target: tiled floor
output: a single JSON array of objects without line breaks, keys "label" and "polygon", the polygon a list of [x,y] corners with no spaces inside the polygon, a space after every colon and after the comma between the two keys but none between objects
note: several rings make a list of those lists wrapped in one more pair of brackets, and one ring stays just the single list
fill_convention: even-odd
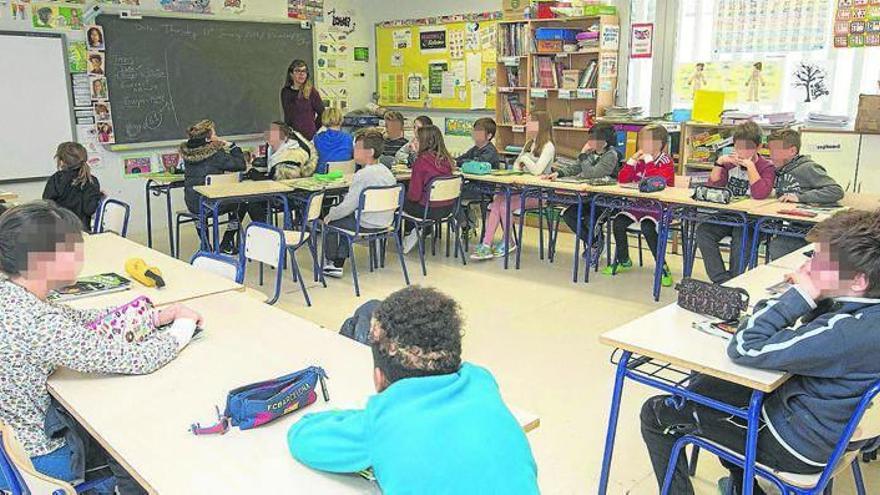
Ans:
[{"label": "tiled floor", "polygon": [[[598,343],[599,334],[674,301],[674,290],[664,289],[659,304],[652,301],[650,290],[653,261],[646,251],[646,267],[611,278],[596,274],[589,284],[571,282],[572,236],[561,234],[559,257],[554,265],[538,259],[536,230],[528,229],[522,270],[503,270],[498,260],[461,265],[459,260],[439,256],[428,259],[428,277],[421,276],[415,251],[406,258],[413,284],[433,285],[458,299],[466,316],[465,358],[493,370],[508,403],[540,414],[541,427],[528,435],[538,464],[543,494],[582,494],[595,493],[601,461],[613,373],[609,358],[611,349]],[[402,274],[392,251],[386,268],[374,273],[368,273],[365,252],[360,252],[362,297],[355,298],[349,270],[341,280],[328,279],[329,288],[309,284],[314,307],[307,308],[297,286],[287,278],[278,306],[335,331],[357,306],[372,298],[381,298],[403,286]],[[638,412],[642,401],[654,393],[640,385],[628,384],[624,393],[609,494],[658,494],[638,428]],[[724,472],[716,460],[706,455],[702,456],[694,484],[699,494],[716,494],[715,480]],[[880,461],[863,467],[869,493],[880,493]],[[849,473],[839,479],[835,494],[855,493]],[[673,255],[669,260],[674,272],[680,274],[681,257]],[[307,252],[300,253],[300,266],[306,268],[310,262]],[[195,246],[192,238],[184,239],[185,250]],[[249,285],[256,286],[255,270],[251,270]],[[167,244],[161,239],[156,240],[158,247]]]}]

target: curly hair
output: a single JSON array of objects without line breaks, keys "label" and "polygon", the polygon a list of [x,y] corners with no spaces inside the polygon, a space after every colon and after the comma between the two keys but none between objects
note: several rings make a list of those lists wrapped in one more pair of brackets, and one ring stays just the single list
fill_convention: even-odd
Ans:
[{"label": "curly hair", "polygon": [[371,344],[375,366],[381,369],[390,383],[406,378],[448,374],[457,372],[461,364],[462,319],[458,303],[448,296],[433,288],[410,286],[391,294],[377,307],[373,314],[374,322],[371,334]]}]

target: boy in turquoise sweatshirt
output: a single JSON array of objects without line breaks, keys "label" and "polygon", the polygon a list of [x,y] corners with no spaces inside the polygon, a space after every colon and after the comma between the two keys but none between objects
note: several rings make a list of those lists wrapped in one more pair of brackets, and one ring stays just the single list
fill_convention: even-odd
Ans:
[{"label": "boy in turquoise sweatshirt", "polygon": [[383,493],[391,495],[401,493],[459,494],[472,493],[537,494],[537,469],[525,434],[501,399],[497,383],[486,369],[461,361],[462,319],[456,301],[434,289],[411,286],[392,294],[374,311],[371,336],[374,365],[373,376],[378,394],[370,397],[364,410],[331,411],[307,415],[291,427],[287,437],[290,451],[297,460],[312,468],[337,473],[350,473],[372,468]]}]

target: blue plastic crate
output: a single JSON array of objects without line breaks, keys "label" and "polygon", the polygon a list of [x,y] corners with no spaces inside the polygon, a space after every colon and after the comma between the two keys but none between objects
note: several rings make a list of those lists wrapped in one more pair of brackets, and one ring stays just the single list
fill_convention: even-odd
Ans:
[{"label": "blue plastic crate", "polygon": [[580,30],[573,29],[553,28],[537,28],[535,35],[535,40],[561,40],[567,43],[576,43],[576,37]]}]

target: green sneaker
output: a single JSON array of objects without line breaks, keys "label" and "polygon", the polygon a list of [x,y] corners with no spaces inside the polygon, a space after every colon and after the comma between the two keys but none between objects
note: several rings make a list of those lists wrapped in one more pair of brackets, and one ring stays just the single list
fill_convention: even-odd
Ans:
[{"label": "green sneaker", "polygon": [[661,280],[661,285],[664,287],[672,287],[673,283],[673,278],[670,270],[667,264],[664,264],[662,271]]},{"label": "green sneaker", "polygon": [[[498,241],[493,245],[492,249],[494,257],[499,258],[504,257],[506,252],[508,251],[503,241]],[[511,253],[517,250],[517,246],[514,244],[510,246],[509,251]]]},{"label": "green sneaker", "polygon": [[632,260],[628,260],[624,262],[616,262],[609,265],[604,268],[601,273],[604,275],[611,276],[631,270],[633,266]]},{"label": "green sneaker", "polygon": [[494,258],[494,255],[492,247],[486,244],[481,243],[475,247],[474,252],[469,256],[473,260],[485,260]]}]

